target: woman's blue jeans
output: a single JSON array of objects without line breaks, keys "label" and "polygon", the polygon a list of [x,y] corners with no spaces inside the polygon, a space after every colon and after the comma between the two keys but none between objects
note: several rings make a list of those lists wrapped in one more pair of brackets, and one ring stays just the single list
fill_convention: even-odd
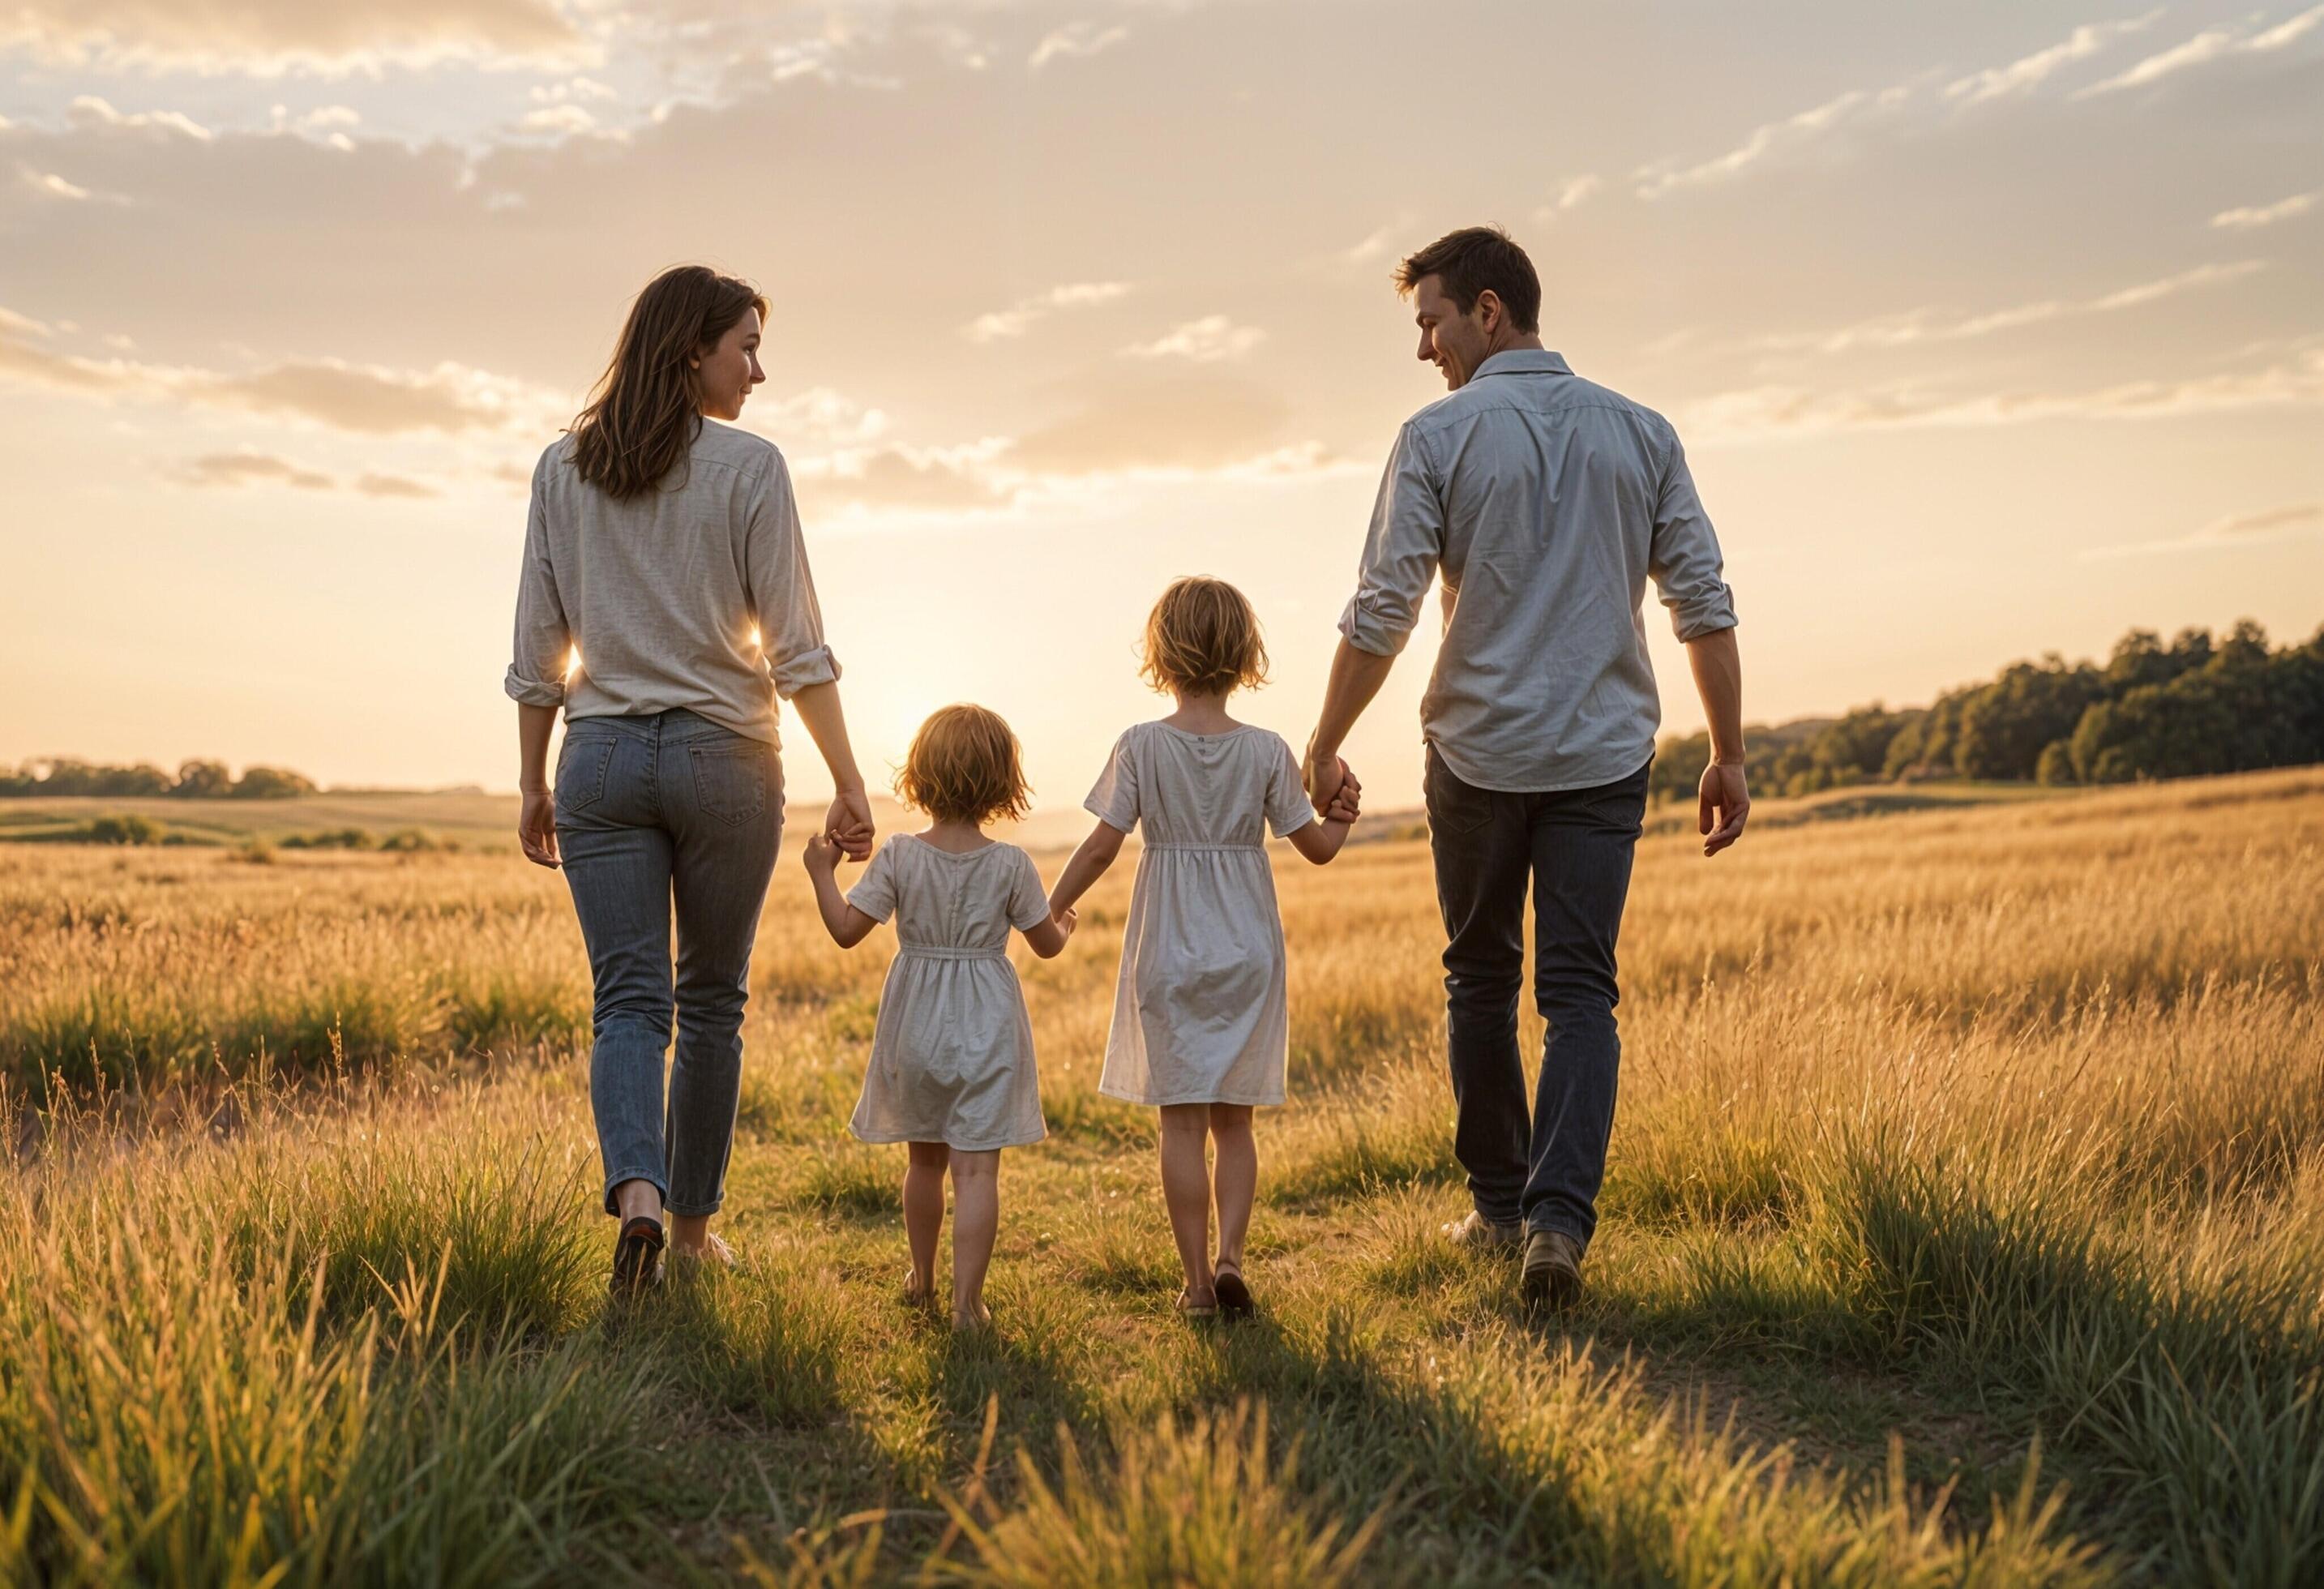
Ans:
[{"label": "woman's blue jeans", "polygon": [[[749,962],[780,836],[783,784],[777,749],[680,709],[650,716],[588,717],[567,723],[555,780],[556,821],[563,864],[590,958],[594,986],[591,1096],[603,1159],[606,1212],[614,1213],[613,1188],[631,1178],[653,1183],[672,1215],[709,1215],[720,1209],[738,1102]],[[675,1017],[677,1040],[665,1108],[663,1074]]]}]

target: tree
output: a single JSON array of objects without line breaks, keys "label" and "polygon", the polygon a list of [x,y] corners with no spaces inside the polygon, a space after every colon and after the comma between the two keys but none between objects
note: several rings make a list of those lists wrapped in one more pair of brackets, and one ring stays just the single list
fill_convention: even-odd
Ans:
[{"label": "tree", "polygon": [[2324,761],[2324,631],[2306,646],[2271,653],[2260,626],[2246,621],[2212,651],[2205,636],[2206,662],[2162,684],[2142,686],[2087,713],[2072,735],[2070,753],[2078,777],[2090,782],[2216,774]]},{"label": "tree", "polygon": [[170,792],[174,797],[190,799],[220,799],[229,797],[234,782],[227,768],[223,762],[200,760],[189,760],[180,764],[176,783]]},{"label": "tree", "polygon": [[231,796],[236,799],[279,799],[317,793],[317,786],[303,775],[283,769],[254,765],[246,770],[231,790]]},{"label": "tree", "polygon": [[1964,777],[1987,780],[2030,780],[2035,776],[2042,752],[2052,742],[2070,736],[2086,710],[2107,697],[2104,678],[2088,663],[2070,665],[2052,652],[2039,664],[2019,663],[2008,667],[1994,682],[1973,693],[1963,702],[1953,753],[1954,768]]}]

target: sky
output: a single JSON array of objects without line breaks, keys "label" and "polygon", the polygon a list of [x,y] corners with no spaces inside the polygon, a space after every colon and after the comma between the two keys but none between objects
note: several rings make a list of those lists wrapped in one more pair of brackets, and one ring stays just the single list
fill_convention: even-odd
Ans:
[{"label": "sky", "polygon": [[[2324,5],[1772,3],[1370,5],[1357,0],[852,0],[751,5],[722,0],[14,0],[0,13],[0,756],[284,763],[337,785],[515,784],[514,710],[502,692],[530,468],[602,370],[631,296],[661,267],[697,260],[756,280],[771,298],[763,386],[743,420],[786,452],[862,761],[881,782],[933,707],[974,698],[1018,728],[1040,805],[1077,804],[1121,727],[1167,709],[1135,678],[1139,624],[1168,578],[1199,571],[1238,582],[1267,624],[1274,679],[1239,709],[1299,743],[1312,722],[1386,452],[1402,419],[1443,393],[1388,279],[1397,259],[1458,225],[1506,225],[1540,268],[1546,345],[1676,423],[1728,557],[1754,721],[1918,702],[2022,656],[2102,654],[2122,631],[2257,620],[2288,641],[2324,621]],[[1347,748],[1373,806],[1416,803],[1424,633]],[[1682,654],[1648,596],[1666,731],[1700,725]],[[788,761],[795,793],[829,786],[798,733]]]}]

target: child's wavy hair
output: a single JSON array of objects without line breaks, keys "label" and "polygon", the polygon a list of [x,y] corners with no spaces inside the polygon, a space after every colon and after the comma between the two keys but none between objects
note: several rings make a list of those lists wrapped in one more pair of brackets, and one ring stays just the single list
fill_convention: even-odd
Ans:
[{"label": "child's wavy hair", "polygon": [[972,704],[954,704],[936,711],[918,729],[894,786],[899,796],[908,805],[936,819],[981,825],[992,820],[1022,820],[1029,809],[1029,788],[1023,774],[1019,743],[1005,720],[989,709]]},{"label": "child's wavy hair", "polygon": [[1249,600],[1232,585],[1207,577],[1185,577],[1172,582],[1151,611],[1144,633],[1141,674],[1157,692],[1223,696],[1237,688],[1256,688],[1266,681],[1268,661],[1259,622]]}]

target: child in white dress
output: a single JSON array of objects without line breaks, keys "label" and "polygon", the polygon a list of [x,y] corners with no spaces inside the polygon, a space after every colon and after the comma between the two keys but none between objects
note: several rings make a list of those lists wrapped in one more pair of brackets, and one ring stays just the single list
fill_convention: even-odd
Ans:
[{"label": "child in white dress", "polygon": [[985,823],[1024,816],[1028,797],[1016,738],[1002,718],[981,707],[958,705],[936,712],[917,733],[897,785],[900,798],[933,819],[925,832],[890,838],[844,901],[835,879],[839,848],[821,836],[808,841],[805,857],[825,928],[841,947],[852,947],[892,915],[899,940],[880,1000],[872,1055],[851,1131],[868,1143],[909,1143],[902,1203],[910,1258],[905,1299],[920,1307],[933,1301],[935,1253],[944,1215],[944,1179],[948,1168],[954,1195],[952,1313],[954,1327],[981,1327],[991,1319],[981,1295],[997,1227],[1000,1150],[1037,1141],[1045,1135],[1029,1020],[1007,947],[1012,927],[1046,959],[1061,952],[1074,925],[1070,910],[1054,919],[1032,861],[1019,847],[986,837]]},{"label": "child in white dress", "polygon": [[[1251,1312],[1242,1254],[1258,1178],[1252,1108],[1283,1102],[1287,1045],[1285,944],[1266,843],[1270,831],[1319,865],[1337,855],[1357,814],[1355,781],[1321,822],[1308,803],[1290,747],[1276,734],[1231,719],[1224,704],[1233,690],[1263,682],[1267,659],[1255,613],[1239,590],[1216,579],[1182,578],[1167,589],[1147,623],[1143,672],[1151,685],[1176,697],[1176,712],[1125,732],[1085,806],[1100,820],[1061,873],[1049,902],[1061,919],[1118,855],[1127,833],[1143,825],[1143,845],[1124,935],[1120,975],[1101,1091],[1159,1109],[1163,1191],[1186,1279],[1176,1306],[1192,1318]],[[1218,1257],[1209,1256],[1210,1211],[1216,1200]],[[1205,1137],[1216,1144],[1215,1177],[1205,1175]]]}]

